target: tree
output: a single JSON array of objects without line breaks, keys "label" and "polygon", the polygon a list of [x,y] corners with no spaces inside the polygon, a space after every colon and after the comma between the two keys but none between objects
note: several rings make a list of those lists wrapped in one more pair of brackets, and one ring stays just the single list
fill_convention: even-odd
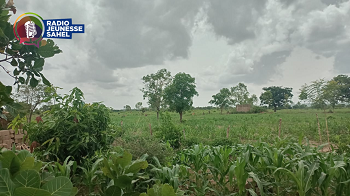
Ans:
[{"label": "tree", "polygon": [[350,77],[346,75],[339,75],[335,77],[334,76],[333,81],[335,81],[338,85],[339,86],[340,100],[338,101],[342,102],[345,102],[350,103]]},{"label": "tree", "polygon": [[300,92],[299,99],[302,100],[309,102],[312,106],[316,108],[325,110],[325,108],[327,105],[326,101],[327,101],[324,96],[324,86],[326,85],[326,81],[323,79],[319,79],[321,80],[312,81],[310,85],[305,84],[301,87]]},{"label": "tree", "polygon": [[273,86],[269,87],[264,87],[263,90],[266,91],[262,93],[260,97],[261,103],[262,104],[266,104],[274,108],[274,112],[276,112],[276,109],[279,108],[283,107],[284,105],[288,103],[292,103],[291,99],[293,95],[291,92],[292,92],[292,88],[284,87]]},{"label": "tree", "polygon": [[47,86],[42,84],[40,84],[35,87],[34,87],[27,85],[20,85],[17,93],[14,97],[16,98],[18,102],[23,103],[22,105],[25,110],[26,110],[28,122],[31,122],[31,120],[33,113],[38,107],[41,104],[45,102],[49,102],[52,96],[51,93],[50,87]]},{"label": "tree", "polygon": [[[0,68],[5,71],[6,74],[14,79],[14,84],[28,84],[33,87],[36,87],[39,83],[39,77],[45,85],[50,85],[50,82],[46,79],[42,73],[43,67],[46,59],[62,52],[54,43],[52,40],[42,40],[39,48],[32,45],[26,45],[20,44],[18,40],[15,37],[13,29],[13,25],[9,22],[9,11],[12,11],[15,15],[16,9],[12,3],[5,4],[4,0],[0,2],[0,23],[0,52],[4,58],[0,60]],[[9,95],[12,90],[12,86],[5,86],[0,80],[0,106],[13,103],[13,101]]]},{"label": "tree", "polygon": [[223,110],[223,109],[229,107],[231,104],[232,103],[230,98],[231,94],[230,90],[228,88],[224,88],[220,90],[220,92],[212,96],[213,99],[209,101],[209,103],[215,105],[219,107],[221,111],[221,115]]},{"label": "tree", "polygon": [[148,103],[151,108],[156,110],[157,114],[157,119],[159,119],[159,112],[161,108],[164,104],[163,95],[164,97],[164,90],[170,83],[172,79],[171,77],[171,73],[165,69],[160,69],[157,73],[149,75],[144,76],[142,79],[145,86],[145,87],[140,90],[144,93],[143,98],[144,99],[148,98]]},{"label": "tree", "polygon": [[327,82],[323,88],[323,96],[324,100],[325,100],[329,103],[333,110],[335,109],[335,105],[339,103],[343,98],[341,92],[341,87],[335,80],[331,80]]},{"label": "tree", "polygon": [[242,83],[239,83],[237,86],[231,87],[231,100],[232,104],[236,105],[249,104],[253,105],[253,103],[257,102],[257,96],[253,94],[250,98],[249,95],[250,94],[249,92],[246,85]]},{"label": "tree", "polygon": [[175,76],[172,83],[168,86],[166,87],[164,91],[164,95],[165,103],[169,106],[169,110],[174,111],[176,111],[180,116],[180,122],[182,122],[182,118],[183,112],[184,111],[191,109],[193,102],[193,98],[196,94],[198,97],[198,93],[196,90],[195,78],[191,77],[189,74],[183,73],[179,73],[175,75]]},{"label": "tree", "polygon": [[131,111],[131,106],[129,105],[125,105],[124,108],[126,111]]},{"label": "tree", "polygon": [[135,108],[138,110],[140,110],[142,107],[142,102],[138,102],[135,104]]}]

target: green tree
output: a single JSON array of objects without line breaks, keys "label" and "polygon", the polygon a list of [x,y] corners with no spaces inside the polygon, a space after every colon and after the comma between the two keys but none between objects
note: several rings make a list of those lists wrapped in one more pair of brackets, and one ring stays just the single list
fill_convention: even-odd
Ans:
[{"label": "green tree", "polygon": [[138,102],[135,104],[135,108],[138,110],[142,109],[142,102]]},{"label": "green tree", "polygon": [[248,90],[246,85],[242,83],[239,83],[239,84],[233,87],[231,87],[231,100],[232,104],[236,105],[249,104],[253,105],[253,104],[257,102],[257,96],[253,94],[250,98],[249,94],[250,94]]},{"label": "green tree", "polygon": [[310,85],[305,84],[301,87],[300,92],[299,99],[305,101],[309,103],[314,107],[316,108],[325,110],[325,109],[327,105],[327,101],[324,96],[324,88],[326,84],[326,81],[323,79],[319,79],[321,80],[312,81]]},{"label": "green tree", "polygon": [[157,119],[159,119],[159,112],[162,106],[164,106],[164,102],[163,98],[164,94],[164,89],[170,84],[172,79],[171,77],[171,73],[165,69],[160,69],[157,73],[144,76],[142,79],[145,86],[145,87],[140,90],[144,93],[143,96],[144,99],[148,98],[148,103],[151,108],[156,110],[157,114]]},{"label": "green tree", "polygon": [[166,87],[164,91],[164,95],[165,103],[169,106],[169,110],[174,111],[176,111],[180,116],[180,122],[182,122],[182,118],[183,112],[184,111],[191,109],[193,102],[193,98],[196,94],[198,97],[198,93],[196,90],[195,78],[191,77],[189,74],[183,73],[179,73],[175,75],[175,76],[172,83],[168,86]]},{"label": "green tree", "polygon": [[[12,1],[6,4],[5,0],[0,0],[0,52],[4,58],[0,60],[0,67],[6,74],[14,79],[14,84],[28,84],[33,87],[36,87],[39,83],[40,77],[44,84],[50,85],[50,82],[46,79],[42,73],[43,67],[46,59],[62,52],[54,43],[52,40],[42,40],[39,48],[32,45],[26,45],[20,44],[18,40],[15,37],[13,30],[13,24],[8,22],[10,17],[9,12],[10,11],[16,12],[16,9],[13,5]],[[5,86],[0,80],[0,106],[13,103],[13,101],[9,95],[12,90],[12,86]]]},{"label": "green tree", "polygon": [[340,95],[340,102],[345,102],[350,103],[350,77],[346,75],[339,75],[333,78],[333,80],[338,84]]},{"label": "green tree", "polygon": [[131,111],[131,106],[129,105],[125,105],[124,108],[126,111]]},{"label": "green tree", "polygon": [[222,114],[223,109],[229,107],[232,103],[230,98],[231,94],[230,90],[228,88],[224,88],[220,90],[220,92],[212,96],[213,99],[209,101],[209,103],[214,105],[220,108]]},{"label": "green tree", "polygon": [[284,87],[272,86],[270,87],[264,87],[263,90],[266,91],[262,93],[260,97],[261,104],[266,104],[274,108],[274,112],[276,112],[277,108],[281,108],[282,107],[286,104],[288,103],[292,103],[291,99],[293,95],[291,92],[292,92],[292,88]]},{"label": "green tree", "polygon": [[325,100],[329,103],[333,110],[335,109],[336,104],[337,104],[342,100],[341,87],[335,80],[331,80],[326,83],[326,84],[323,88],[323,96]]},{"label": "green tree", "polygon": [[18,91],[14,96],[18,102],[24,103],[23,106],[23,110],[24,108],[27,115],[28,122],[31,122],[31,120],[33,113],[39,106],[45,102],[49,102],[52,96],[51,91],[51,87],[41,84],[40,84],[35,87],[34,87],[27,85],[20,85]]}]

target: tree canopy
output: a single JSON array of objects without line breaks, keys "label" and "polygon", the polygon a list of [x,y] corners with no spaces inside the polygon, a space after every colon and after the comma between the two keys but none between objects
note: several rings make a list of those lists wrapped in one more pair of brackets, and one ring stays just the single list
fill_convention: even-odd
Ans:
[{"label": "tree canopy", "polygon": [[221,111],[221,115],[223,110],[223,109],[229,107],[232,103],[231,98],[230,100],[231,94],[231,93],[229,89],[228,88],[224,88],[220,90],[220,92],[212,96],[213,99],[209,101],[209,103],[219,107]]},{"label": "tree canopy", "polygon": [[161,108],[164,104],[163,95],[164,97],[164,89],[169,85],[172,80],[171,73],[165,69],[160,69],[162,70],[157,71],[157,73],[144,76],[142,79],[145,86],[145,87],[140,90],[143,92],[143,97],[144,99],[148,98],[148,103],[150,107],[156,110],[157,114],[157,120],[159,117],[159,112]]},{"label": "tree canopy", "polygon": [[260,97],[261,104],[266,104],[274,108],[274,112],[276,112],[277,108],[280,108],[284,106],[285,104],[292,103],[291,99],[293,96],[292,92],[292,88],[275,86],[270,86],[272,87],[264,87],[263,90],[266,91],[262,93]]},{"label": "tree canopy", "polygon": [[198,97],[198,93],[196,90],[195,78],[191,77],[189,74],[183,73],[180,73],[176,74],[171,84],[165,88],[164,92],[164,96],[165,102],[169,107],[169,110],[174,111],[176,111],[180,116],[180,121],[182,121],[182,117],[183,111],[185,111],[191,109],[193,102],[193,98],[196,94]]}]

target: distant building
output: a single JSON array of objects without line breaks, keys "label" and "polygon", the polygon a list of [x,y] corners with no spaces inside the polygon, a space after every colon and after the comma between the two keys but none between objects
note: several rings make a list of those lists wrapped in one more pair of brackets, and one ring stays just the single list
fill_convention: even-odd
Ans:
[{"label": "distant building", "polygon": [[245,104],[241,105],[236,105],[236,111],[239,112],[249,112],[251,108],[251,105],[249,104]]}]

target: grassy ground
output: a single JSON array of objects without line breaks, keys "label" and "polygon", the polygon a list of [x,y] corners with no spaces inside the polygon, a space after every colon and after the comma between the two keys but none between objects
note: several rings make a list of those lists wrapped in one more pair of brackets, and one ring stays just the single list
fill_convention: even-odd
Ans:
[{"label": "grassy ground", "polygon": [[[305,137],[317,144],[323,143],[327,143],[326,122],[326,118],[328,127],[331,143],[341,146],[350,144],[350,109],[336,109],[334,113],[324,113],[320,110],[307,109],[299,110],[280,110],[275,113],[269,110],[267,113],[249,114],[220,114],[220,110],[211,110],[209,115],[208,110],[193,110],[185,113],[183,117],[184,123],[179,123],[179,115],[176,113],[170,113],[173,122],[185,132],[186,140],[190,140],[189,143],[201,143],[208,144],[225,139],[229,126],[229,140],[236,143],[253,143],[260,140],[267,142],[271,142],[275,141],[279,133],[279,122],[282,118],[281,129],[281,137],[286,139],[297,140]],[[146,112],[142,115],[140,111],[133,111],[129,112],[116,112],[111,114],[111,118],[113,123],[118,126],[123,122],[122,126],[125,133],[123,137],[146,136],[150,135],[150,131],[149,126],[153,127],[158,125],[160,121],[157,121],[155,112]],[[322,142],[320,142],[316,114],[318,114],[321,133]]]}]

